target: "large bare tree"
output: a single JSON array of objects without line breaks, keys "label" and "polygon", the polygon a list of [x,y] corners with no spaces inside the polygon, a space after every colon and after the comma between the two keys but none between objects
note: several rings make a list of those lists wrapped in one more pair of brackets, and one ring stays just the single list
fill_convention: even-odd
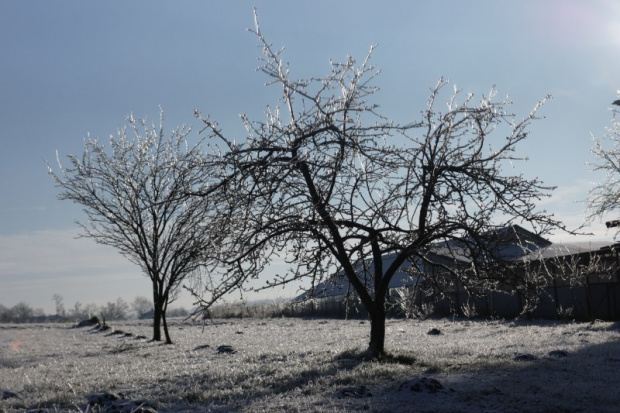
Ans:
[{"label": "large bare tree", "polygon": [[[220,188],[229,194],[228,214],[236,219],[222,245],[222,261],[227,264],[231,280],[241,281],[258,275],[274,259],[286,259],[291,265],[290,271],[268,279],[268,287],[303,279],[311,280],[310,292],[318,282],[338,273],[345,274],[371,318],[369,350],[372,356],[381,356],[385,350],[386,295],[390,281],[405,263],[428,260],[428,248],[441,242],[456,257],[470,256],[476,269],[460,272],[462,281],[490,288],[498,282],[482,271],[480,250],[495,229],[517,222],[526,222],[540,234],[562,225],[550,214],[536,209],[536,202],[552,190],[540,181],[512,172],[513,164],[522,160],[515,148],[528,136],[527,127],[535,118],[539,104],[520,121],[506,111],[507,100],[496,101],[495,90],[475,101],[472,95],[452,93],[443,79],[431,90],[429,102],[419,118],[405,124],[399,124],[379,114],[377,105],[371,101],[378,88],[374,84],[378,72],[370,63],[372,48],[364,60],[358,63],[351,56],[342,63],[330,62],[330,72],[324,77],[294,80],[280,50],[275,50],[264,38],[256,21],[255,31],[263,50],[261,70],[268,78],[268,84],[281,87],[282,95],[279,106],[268,108],[265,121],[254,121],[242,116],[248,136],[243,140],[232,140],[210,117],[198,114],[217,156],[213,158],[226,178]],[[447,93],[447,105],[442,108],[436,101]],[[395,257],[387,265],[382,259],[387,253]],[[458,252],[448,247],[458,239]]]},{"label": "large bare tree", "polygon": [[83,156],[67,155],[69,165],[65,166],[58,158],[58,172],[47,166],[60,190],[59,199],[72,201],[83,206],[87,219],[80,223],[84,236],[93,238],[96,242],[116,248],[120,253],[139,266],[151,281],[154,313],[153,340],[161,340],[161,328],[163,324],[166,343],[172,343],[166,323],[166,309],[177,296],[182,281],[201,267],[208,259],[214,236],[218,231],[212,218],[211,197],[188,197],[198,186],[210,181],[209,169],[204,165],[204,155],[200,144],[190,144],[187,137],[191,130],[184,127],[175,130],[167,137],[164,132],[163,115],[161,111],[159,125],[150,124],[145,120],[137,120],[132,116],[128,116],[128,126],[119,130],[117,137],[110,136],[108,148],[97,139],[85,139]]}]

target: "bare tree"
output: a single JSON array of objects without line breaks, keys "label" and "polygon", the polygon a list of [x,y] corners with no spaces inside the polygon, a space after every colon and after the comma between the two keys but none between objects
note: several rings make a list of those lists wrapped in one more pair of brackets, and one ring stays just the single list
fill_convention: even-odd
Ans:
[{"label": "bare tree", "polygon": [[[617,213],[620,209],[620,122],[618,118],[620,110],[614,107],[612,111],[611,125],[606,128],[606,132],[603,138],[594,138],[594,145],[591,150],[596,157],[596,161],[589,165],[591,170],[604,172],[606,175],[603,182],[596,185],[590,190],[587,202],[588,211],[587,216],[590,221],[596,218],[601,218],[606,215]],[[620,222],[614,216],[614,220],[609,222],[607,226],[614,227],[620,227]],[[618,101],[612,102],[616,106]]]},{"label": "bare tree", "polygon": [[151,279],[154,311],[153,340],[160,341],[162,323],[166,341],[172,343],[166,324],[166,310],[177,295],[182,281],[200,267],[208,256],[213,233],[219,231],[210,224],[210,197],[188,197],[198,184],[202,185],[210,181],[209,170],[203,163],[203,154],[200,144],[191,145],[186,138],[191,131],[184,127],[173,130],[169,138],[164,135],[163,115],[161,111],[159,125],[149,125],[146,120],[137,120],[132,116],[128,117],[128,126],[119,130],[116,138],[110,137],[108,148],[96,139],[85,139],[83,156],[68,155],[70,166],[63,166],[58,158],[59,173],[47,166],[61,192],[58,199],[69,200],[84,207],[87,222],[79,223],[85,237],[90,237],[100,244],[112,246],[140,268]]},{"label": "bare tree", "polygon": [[[618,266],[618,254],[614,245],[611,248],[604,248],[586,253],[558,255],[553,258],[532,263],[537,274],[537,280],[540,286],[546,282],[543,286],[553,290],[557,282],[572,287],[580,287],[584,289],[588,316],[592,322],[595,318],[595,307],[591,295],[591,282],[610,282],[616,273]],[[559,317],[571,316],[574,306],[562,305],[557,295],[551,297],[555,303]],[[546,293],[551,296],[551,291]]]},{"label": "bare tree", "polygon": [[100,312],[101,317],[104,321],[117,320],[125,320],[129,306],[123,299],[119,297],[115,302],[109,302],[105,305],[101,307]]},{"label": "bare tree", "polygon": [[95,304],[90,303],[90,304],[83,305],[81,302],[78,301],[74,304],[73,308],[69,310],[68,314],[70,318],[76,321],[81,321],[85,319],[89,319],[99,312],[99,307]]},{"label": "bare tree", "polygon": [[[528,222],[539,234],[561,226],[549,213],[536,210],[535,203],[552,189],[538,180],[507,172],[515,162],[522,160],[515,152],[517,145],[528,136],[527,127],[535,118],[539,104],[521,121],[504,109],[510,102],[495,100],[495,90],[475,102],[473,96],[449,92],[444,112],[435,104],[449,83],[443,79],[432,89],[428,104],[418,120],[402,125],[381,116],[371,100],[377,89],[374,83],[378,71],[370,64],[371,51],[359,65],[351,56],[342,63],[331,62],[331,71],[325,77],[295,80],[289,75],[289,66],[264,38],[256,21],[255,31],[263,50],[261,71],[268,77],[268,84],[282,87],[280,106],[267,109],[266,121],[254,121],[242,116],[248,135],[244,142],[229,138],[208,116],[197,115],[204,121],[205,132],[220,155],[214,159],[226,173],[222,190],[228,192],[228,207],[236,220],[222,245],[222,261],[229,265],[227,275],[238,282],[258,275],[275,258],[288,260],[292,270],[267,281],[267,286],[281,285],[295,280],[308,279],[312,281],[311,292],[317,283],[334,274],[343,274],[355,290],[371,319],[369,350],[372,356],[381,356],[385,350],[386,297],[391,279],[406,263],[430,261],[428,247],[441,242],[454,257],[470,257],[470,271],[454,273],[462,283],[491,288],[497,283],[483,270],[482,249],[495,229],[516,222]],[[383,257],[390,253],[394,260],[384,265]],[[461,240],[455,249],[450,248],[453,240]]]},{"label": "bare tree", "polygon": [[10,309],[1,304],[0,305],[0,322],[5,323],[6,323],[10,322],[13,316],[13,315]]},{"label": "bare tree", "polygon": [[24,323],[31,322],[35,316],[35,310],[24,302],[20,302],[12,307],[11,311],[13,315],[13,322],[20,323]]},{"label": "bare tree", "polygon": [[56,317],[59,318],[64,318],[66,315],[66,313],[63,301],[63,297],[59,294],[54,294],[52,298],[55,304],[56,313]]},{"label": "bare tree", "polygon": [[152,301],[145,297],[139,296],[132,301],[131,306],[132,310],[136,312],[138,318],[144,318],[150,314],[153,310],[153,306]]}]

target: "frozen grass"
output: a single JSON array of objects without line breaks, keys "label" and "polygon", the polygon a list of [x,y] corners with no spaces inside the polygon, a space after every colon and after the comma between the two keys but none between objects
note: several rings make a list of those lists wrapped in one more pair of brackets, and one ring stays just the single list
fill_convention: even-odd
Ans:
[{"label": "frozen grass", "polygon": [[[175,345],[165,345],[134,338],[139,335],[150,336],[150,324],[136,321],[113,325],[129,335],[92,332],[90,328],[70,328],[66,325],[0,325],[0,388],[18,393],[23,397],[0,400],[0,412],[40,408],[50,411],[98,411],[87,405],[86,396],[100,392],[118,392],[130,399],[147,399],[156,403],[158,411],[378,411],[619,411],[620,400],[620,323],[570,324],[539,322],[472,321],[441,319],[421,321],[388,320],[386,343],[392,357],[381,363],[360,360],[370,331],[368,322],[335,320],[281,319],[218,320],[205,326],[174,320],[170,328]],[[232,345],[236,353],[221,353],[216,350],[221,345]],[[515,361],[521,355],[532,355],[533,361]],[[432,329],[440,330],[438,335],[426,334]]]}]

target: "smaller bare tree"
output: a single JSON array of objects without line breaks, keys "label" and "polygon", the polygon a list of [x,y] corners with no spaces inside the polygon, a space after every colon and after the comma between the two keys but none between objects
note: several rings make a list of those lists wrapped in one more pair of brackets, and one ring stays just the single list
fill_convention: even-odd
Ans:
[{"label": "smaller bare tree", "polygon": [[[550,280],[556,279],[561,280],[567,284],[572,288],[576,287],[580,287],[585,289],[586,304],[589,318],[593,321],[595,317],[591,294],[591,282],[596,279],[600,281],[610,281],[617,270],[617,251],[612,248],[605,253],[597,252],[593,252],[575,255],[561,256],[556,257],[550,260],[544,265],[545,269],[546,278]],[[564,307],[556,300],[558,315],[563,316],[567,315],[568,307]]]},{"label": "smaller bare tree", "polygon": [[138,296],[132,301],[131,306],[132,310],[137,314],[138,318],[142,318],[146,315],[150,315],[151,311],[153,311],[153,306],[152,301],[147,298],[142,296]]},{"label": "smaller bare tree", "polygon": [[127,315],[127,310],[129,309],[129,305],[120,297],[114,302],[109,302],[105,305],[101,307],[100,315],[102,319],[107,321],[114,320],[125,320]]},{"label": "smaller bare tree", "polygon": [[53,296],[53,300],[55,304],[56,316],[58,318],[62,318],[66,316],[66,312],[63,301],[63,297],[59,294],[54,294]]},{"label": "smaller bare tree", "polygon": [[84,145],[84,152],[81,157],[68,155],[70,166],[63,166],[58,158],[58,173],[48,166],[49,170],[61,192],[59,198],[83,205],[87,220],[80,224],[84,236],[93,238],[96,242],[116,248],[119,252],[141,268],[151,281],[154,310],[153,340],[160,341],[162,324],[167,344],[172,342],[166,325],[166,313],[169,303],[175,300],[184,279],[199,269],[209,258],[211,245],[222,230],[214,224],[210,196],[195,197],[188,195],[210,180],[210,170],[205,164],[200,142],[193,145],[186,139],[191,130],[184,127],[173,130],[169,138],[164,135],[163,115],[161,111],[159,125],[149,125],[146,120],[137,120],[132,116],[128,117],[129,126],[119,130],[117,138],[110,137],[108,148],[97,139],[86,139]]}]

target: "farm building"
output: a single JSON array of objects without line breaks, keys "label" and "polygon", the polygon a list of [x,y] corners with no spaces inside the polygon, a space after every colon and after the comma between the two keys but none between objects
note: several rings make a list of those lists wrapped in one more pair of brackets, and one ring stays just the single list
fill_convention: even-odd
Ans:
[{"label": "farm building", "polygon": [[[504,263],[497,270],[502,272],[492,292],[475,291],[470,284],[467,289],[444,268],[465,272],[472,267],[472,260],[464,253],[460,254],[458,242],[434,244],[425,255],[426,261],[417,260],[408,262],[395,274],[390,283],[389,298],[392,313],[416,317],[431,313],[510,317],[524,315],[530,317],[548,318],[567,317],[581,319],[620,319],[620,286],[618,274],[618,254],[620,245],[608,242],[553,243],[519,226],[515,225],[494,232],[493,245],[486,246],[493,252],[493,258]],[[365,316],[365,312],[358,303],[352,286],[342,274],[336,274],[327,281],[316,286],[312,295],[306,294],[297,297],[305,308],[311,305],[311,313],[323,315],[347,314]],[[387,255],[383,257],[384,268],[390,265],[395,256]],[[371,276],[366,276],[364,281],[371,290],[373,281]],[[443,288],[437,288],[437,280],[444,280]],[[309,304],[303,301],[311,296],[315,298]]]}]

